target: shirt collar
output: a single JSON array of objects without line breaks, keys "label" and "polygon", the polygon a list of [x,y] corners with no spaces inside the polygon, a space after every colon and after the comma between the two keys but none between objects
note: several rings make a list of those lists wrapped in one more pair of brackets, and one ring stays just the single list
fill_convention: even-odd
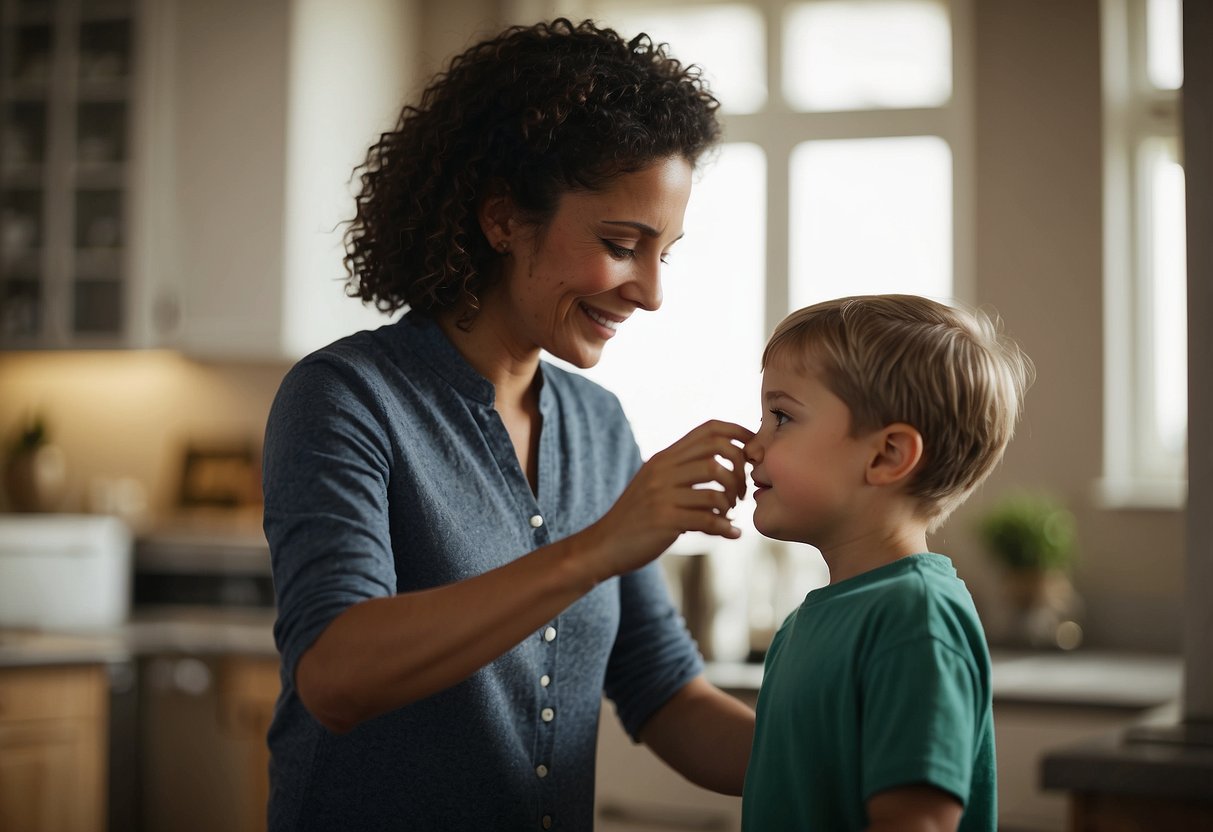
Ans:
[{"label": "shirt collar", "polygon": [[469,364],[449,340],[433,318],[417,311],[409,311],[399,322],[399,328],[406,344],[429,365],[441,377],[464,396],[489,406],[493,405],[495,400],[495,387]]}]

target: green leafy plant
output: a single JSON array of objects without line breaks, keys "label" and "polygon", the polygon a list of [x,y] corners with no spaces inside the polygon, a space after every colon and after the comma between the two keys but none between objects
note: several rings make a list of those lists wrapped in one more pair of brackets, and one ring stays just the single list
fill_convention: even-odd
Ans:
[{"label": "green leafy plant", "polygon": [[1011,571],[1050,570],[1066,570],[1073,564],[1076,552],[1076,524],[1073,514],[1058,501],[1047,495],[1035,493],[1015,493],[998,502],[979,522],[978,533],[991,555]]},{"label": "green leafy plant", "polygon": [[40,414],[32,414],[18,430],[10,448],[10,454],[14,456],[34,451],[49,441],[45,420]]}]

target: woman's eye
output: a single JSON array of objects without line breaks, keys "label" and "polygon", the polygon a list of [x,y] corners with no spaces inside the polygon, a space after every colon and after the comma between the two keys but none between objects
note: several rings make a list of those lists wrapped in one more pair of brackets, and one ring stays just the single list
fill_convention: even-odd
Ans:
[{"label": "woman's eye", "polygon": [[788,419],[787,413],[773,408],[770,412],[774,418],[776,427],[782,426]]},{"label": "woman's eye", "polygon": [[604,238],[602,241],[606,247],[611,256],[618,259],[632,258],[636,256],[636,251]]}]

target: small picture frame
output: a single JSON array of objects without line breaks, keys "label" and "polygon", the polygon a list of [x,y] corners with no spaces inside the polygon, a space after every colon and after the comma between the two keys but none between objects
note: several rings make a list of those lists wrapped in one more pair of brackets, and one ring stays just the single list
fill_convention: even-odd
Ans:
[{"label": "small picture frame", "polygon": [[251,445],[205,446],[191,444],[185,449],[179,500],[181,507],[209,506],[234,508],[261,503],[260,468],[258,453]]}]

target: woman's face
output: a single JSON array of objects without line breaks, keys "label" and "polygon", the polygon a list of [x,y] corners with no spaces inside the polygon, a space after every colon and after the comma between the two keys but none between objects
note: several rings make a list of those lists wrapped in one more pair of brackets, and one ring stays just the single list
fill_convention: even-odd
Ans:
[{"label": "woman's face", "polygon": [[496,301],[487,298],[486,306],[502,302],[511,333],[523,351],[538,347],[578,367],[587,368],[597,364],[603,347],[636,310],[656,311],[662,300],[660,268],[672,245],[682,236],[682,223],[691,188],[692,166],[680,157],[672,157],[635,172],[620,175],[603,190],[592,192],[573,191],[563,195],[551,220],[542,229],[523,225],[508,237],[511,255],[503,260],[504,272]]}]

